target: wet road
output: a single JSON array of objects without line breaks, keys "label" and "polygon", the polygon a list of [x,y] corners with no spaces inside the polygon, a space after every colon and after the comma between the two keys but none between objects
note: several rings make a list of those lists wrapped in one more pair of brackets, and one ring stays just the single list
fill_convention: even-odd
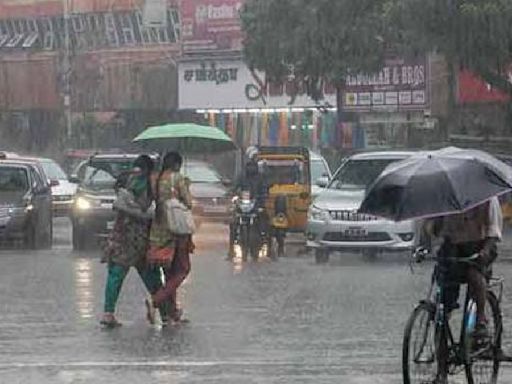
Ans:
[{"label": "wet road", "polygon": [[[401,341],[404,324],[411,309],[425,293],[431,266],[421,266],[412,276],[403,256],[385,257],[373,262],[365,262],[356,255],[334,256],[327,266],[316,266],[311,257],[292,255],[275,263],[266,260],[244,264],[224,261],[227,233],[222,226],[203,226],[197,239],[198,251],[193,258],[193,271],[179,297],[191,324],[163,329],[146,325],[143,305],[144,289],[136,274],[132,272],[126,281],[119,304],[119,316],[125,326],[112,331],[102,330],[97,323],[102,310],[105,267],[99,261],[99,252],[74,253],[71,249],[67,221],[57,220],[55,245],[52,251],[31,252],[0,250],[0,307],[0,383],[305,383],[388,384],[401,382]],[[503,306],[508,330],[512,327],[512,285],[509,281]],[[512,276],[512,263],[505,259],[496,270],[505,277]],[[512,382],[512,369],[504,368],[500,383]]]}]

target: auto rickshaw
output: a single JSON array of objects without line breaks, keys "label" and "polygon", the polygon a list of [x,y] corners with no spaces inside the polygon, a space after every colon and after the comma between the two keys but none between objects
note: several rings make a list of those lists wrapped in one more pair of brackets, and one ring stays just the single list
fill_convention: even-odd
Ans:
[{"label": "auto rickshaw", "polygon": [[[284,255],[284,243],[287,232],[304,232],[307,224],[307,214],[311,201],[311,186],[309,152],[307,148],[299,147],[258,147],[256,158],[258,166],[268,188],[267,197],[265,203],[265,207],[269,230],[268,239],[268,254],[271,258]],[[277,252],[274,248],[277,244]]]}]

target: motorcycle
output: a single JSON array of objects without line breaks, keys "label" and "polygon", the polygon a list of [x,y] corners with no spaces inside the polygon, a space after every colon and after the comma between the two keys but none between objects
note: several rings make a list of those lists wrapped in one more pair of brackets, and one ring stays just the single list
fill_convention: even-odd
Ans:
[{"label": "motorcycle", "polygon": [[265,236],[261,228],[261,220],[262,208],[257,208],[255,199],[252,199],[249,192],[243,191],[239,197],[237,196],[233,199],[234,219],[230,233],[230,247],[234,248],[234,244],[238,244],[241,250],[242,260],[246,261],[249,254],[253,260],[257,260],[264,243]]}]

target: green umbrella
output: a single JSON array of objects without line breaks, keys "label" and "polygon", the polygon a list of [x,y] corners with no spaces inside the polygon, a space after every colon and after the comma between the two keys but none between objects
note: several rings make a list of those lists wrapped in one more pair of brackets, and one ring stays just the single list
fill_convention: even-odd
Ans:
[{"label": "green umbrella", "polygon": [[133,142],[140,144],[145,148],[163,153],[170,151],[177,151],[184,154],[199,153],[209,154],[235,150],[236,147],[232,140],[223,132],[217,128],[187,123],[180,123],[178,124],[170,124],[148,128],[134,139]]}]

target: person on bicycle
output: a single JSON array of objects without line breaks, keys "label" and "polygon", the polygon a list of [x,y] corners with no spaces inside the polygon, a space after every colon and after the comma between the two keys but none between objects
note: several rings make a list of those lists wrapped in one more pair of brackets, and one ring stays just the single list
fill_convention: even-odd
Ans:
[{"label": "person on bicycle", "polygon": [[473,264],[456,263],[451,266],[446,277],[450,284],[444,289],[445,295],[444,299],[446,311],[457,309],[460,287],[460,283],[467,283],[471,295],[477,306],[476,314],[477,320],[473,337],[477,345],[484,343],[488,340],[487,320],[485,312],[487,281],[491,273],[491,267],[497,256],[497,243],[502,240],[503,217],[498,197],[494,198],[462,214],[451,215],[432,221],[428,224],[433,235],[443,237],[443,242],[439,251],[439,256],[466,258],[477,255]]}]

